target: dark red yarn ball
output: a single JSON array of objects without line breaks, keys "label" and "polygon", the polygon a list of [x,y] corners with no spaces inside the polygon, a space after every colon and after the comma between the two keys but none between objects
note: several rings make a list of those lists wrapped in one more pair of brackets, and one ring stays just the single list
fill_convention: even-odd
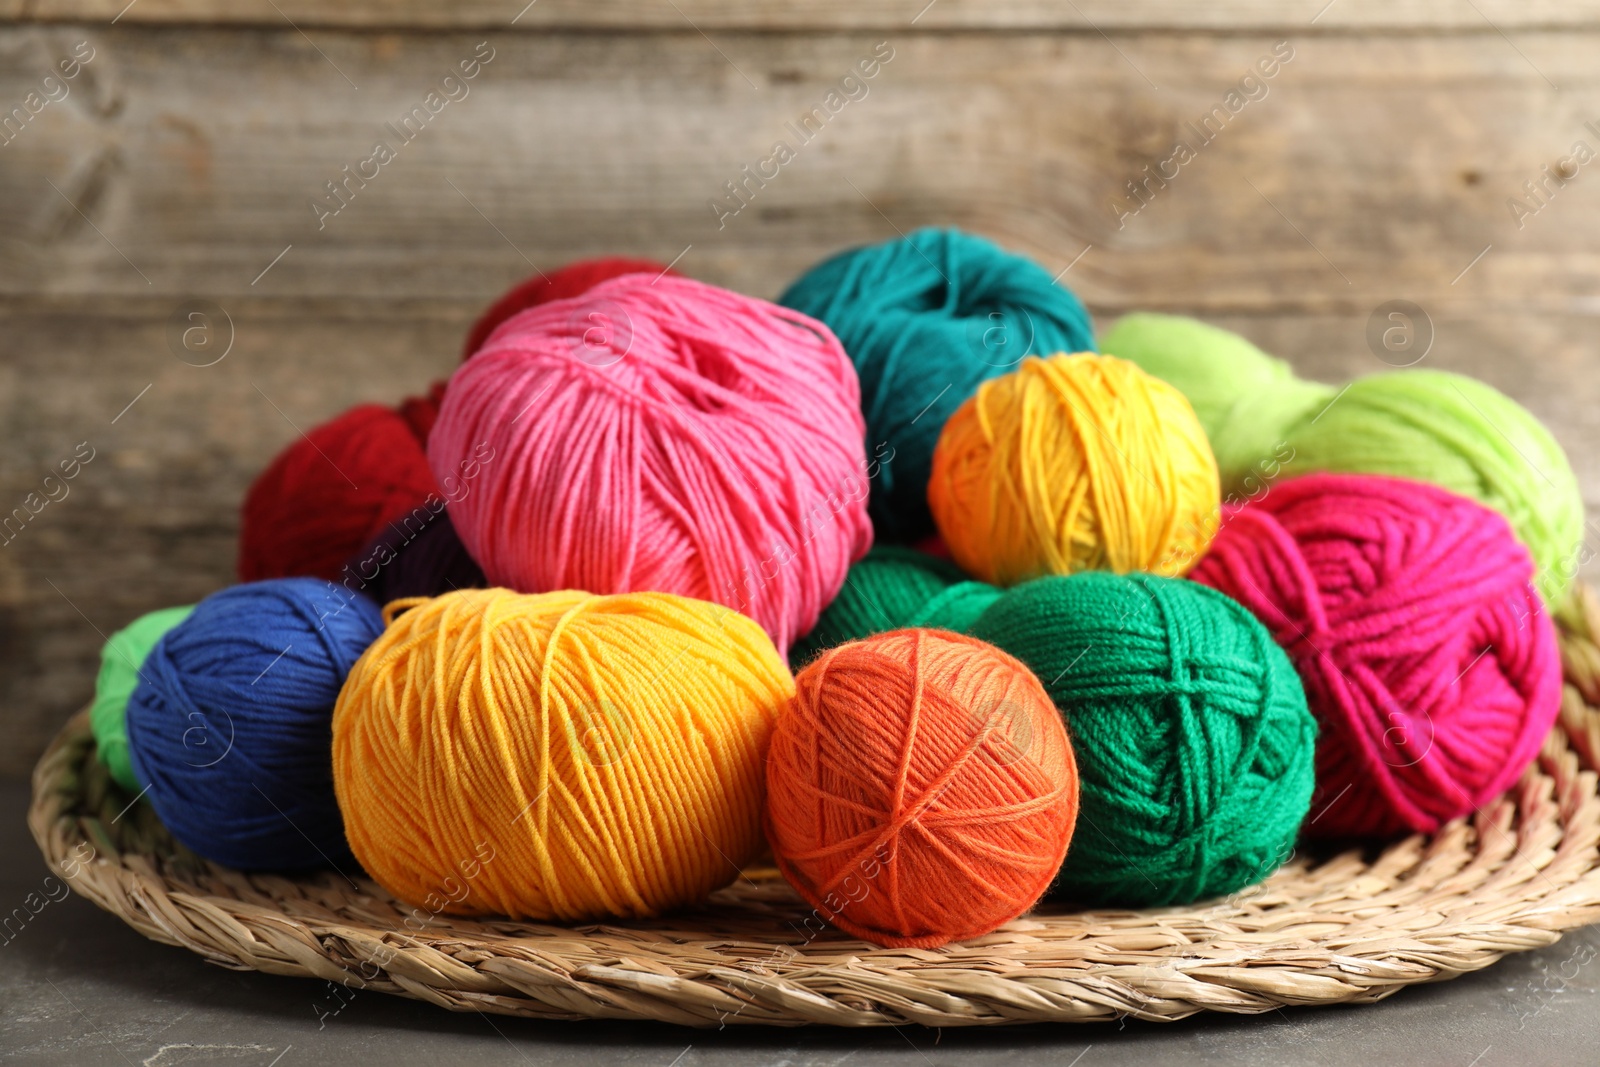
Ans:
[{"label": "dark red yarn ball", "polygon": [[442,500],[425,505],[389,523],[379,535],[346,564],[339,581],[348,588],[363,593],[381,605],[397,599],[435,596],[458,589],[487,587],[483,571],[463,546]]},{"label": "dark red yarn ball", "polygon": [[254,481],[242,506],[238,575],[241,581],[310,575],[337,582],[347,561],[398,517],[410,513],[439,489],[426,460],[425,444],[444,393],[444,383],[435,383],[427,396],[410,398],[394,409],[375,404],[361,404],[318,426],[286,447]]},{"label": "dark red yarn ball", "polygon": [[652,260],[622,257],[603,257],[576,261],[550,273],[537,273],[510,289],[482,314],[469,332],[462,353],[463,361],[478,350],[497,326],[519,312],[539,304],[580,295],[601,282],[629,273],[672,274],[667,267]]},{"label": "dark red yarn ball", "polygon": [[426,395],[406,398],[399,404],[396,410],[400,417],[408,424],[416,438],[425,445],[439,413],[446,389],[446,381],[432,383]]}]

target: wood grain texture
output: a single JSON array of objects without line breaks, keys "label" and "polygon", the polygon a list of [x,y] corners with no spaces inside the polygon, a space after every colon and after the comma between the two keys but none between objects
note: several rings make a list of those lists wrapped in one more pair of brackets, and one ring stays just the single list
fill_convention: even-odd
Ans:
[{"label": "wood grain texture", "polygon": [[[1217,310],[1369,308],[1388,298],[1592,312],[1600,282],[1600,163],[1591,163],[1518,228],[1507,201],[1583,139],[1599,149],[1600,33],[1469,36],[1328,37],[1293,40],[1294,58],[1205,146],[1189,128],[1222,102],[1276,38],[1143,34],[1121,41],[1045,35],[926,35],[892,39],[893,60],[806,144],[789,129],[886,37],[871,35],[722,35],[716,47],[697,34],[508,36],[491,41],[496,58],[407,145],[389,132],[484,36],[323,34],[314,45],[293,32],[30,29],[0,30],[0,100],[20,100],[54,55],[82,37],[98,50],[67,100],[47,106],[0,154],[0,293],[16,296],[252,292],[288,297],[475,298],[536,264],[610,251],[677,257],[696,275],[768,296],[828,251],[928,224],[951,223],[989,234],[1062,270],[1092,245],[1066,279],[1090,300],[1108,306],[1192,305]],[[397,142],[396,155],[321,230],[311,202],[371,155],[377,140]],[[711,203],[784,139],[797,153],[737,216],[720,219]],[[1135,216],[1127,184],[1169,157],[1179,137],[1195,142],[1198,154]]]},{"label": "wood grain texture", "polygon": [[818,30],[839,29],[1038,29],[1081,31],[1169,28],[1248,29],[1430,28],[1481,31],[1516,28],[1591,27],[1600,21],[1595,5],[1578,0],[1476,0],[1471,4],[1418,0],[1229,0],[1200,4],[1176,0],[1077,0],[826,0],[799,4],[784,0],[503,0],[345,0],[333,3],[305,0],[121,0],[4,0],[0,12],[10,17],[49,21],[112,21],[159,24],[222,23],[278,27],[290,22],[303,27],[392,28],[504,27],[538,28],[679,29],[691,24],[706,29]]},{"label": "wood grain texture", "polygon": [[[196,599],[232,580],[238,503],[249,480],[294,433],[360,400],[394,401],[452,368],[461,333],[478,308],[529,270],[603,252],[652,255],[693,276],[767,297],[825,253],[927,224],[959,224],[1036,255],[1083,295],[1102,319],[1140,306],[1194,312],[1237,330],[1330,380],[1381,367],[1362,338],[1368,315],[1382,301],[1407,297],[1431,312],[1439,332],[1428,363],[1481,376],[1530,405],[1571,452],[1591,507],[1600,505],[1600,161],[1583,166],[1518,228],[1506,202],[1583,139],[1600,149],[1599,31],[1289,34],[1295,57],[1124,226],[1111,206],[1280,39],[1279,34],[762,32],[436,33],[156,26],[177,6],[142,0],[116,25],[0,26],[0,121],[82,40],[96,52],[63,99],[41,107],[0,150],[0,510],[16,506],[82,441],[97,451],[65,499],[48,505],[0,554],[0,713],[14,743],[0,747],[0,772],[24,772],[64,717],[88,696],[102,635],[155,607]],[[321,231],[309,205],[485,39],[496,52],[461,101],[447,104]],[[236,347],[215,368],[188,367],[168,351],[168,319],[205,297],[233,315]],[[788,130],[884,39],[895,57],[805,145]],[[710,201],[784,137],[797,155],[720,229]],[[975,9],[940,0],[917,27]],[[1340,0],[1318,23],[1371,7]],[[32,15],[68,17],[66,7],[37,4]]]}]

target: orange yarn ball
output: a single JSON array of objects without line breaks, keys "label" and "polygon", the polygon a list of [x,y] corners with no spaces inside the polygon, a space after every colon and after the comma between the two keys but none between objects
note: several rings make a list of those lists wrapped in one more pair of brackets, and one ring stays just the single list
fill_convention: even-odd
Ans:
[{"label": "orange yarn ball", "polygon": [[1078,811],[1077,769],[1060,715],[1036,677],[1018,661],[987,643],[946,631],[906,628],[846,644],[826,652],[798,675],[796,695],[775,729],[767,767],[767,830],[779,870],[823,919],[856,936],[887,946],[928,948],[985,934],[1027,911],[1046,890],[1066,854]]}]

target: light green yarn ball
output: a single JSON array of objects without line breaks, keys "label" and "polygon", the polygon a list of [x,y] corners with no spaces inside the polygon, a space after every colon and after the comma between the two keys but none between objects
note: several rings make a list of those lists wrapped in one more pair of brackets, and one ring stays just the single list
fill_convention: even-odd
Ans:
[{"label": "light green yarn ball", "polygon": [[1583,536],[1584,507],[1577,481],[1564,452],[1546,428],[1517,403],[1485,383],[1463,376],[1431,370],[1397,370],[1360,379],[1312,425],[1294,428],[1285,438],[1296,453],[1285,469],[1294,472],[1315,470],[1385,474],[1432,483],[1483,503],[1504,515],[1535,559],[1537,588],[1548,603],[1558,603],[1574,579]]},{"label": "light green yarn ball", "polygon": [[94,701],[90,711],[90,723],[100,759],[109,769],[113,779],[124,788],[136,792],[143,788],[134,773],[129,754],[125,717],[127,704],[139,680],[138,674],[150,652],[165,634],[186,619],[194,608],[189,605],[158,610],[142,616],[112,635],[103,648]]},{"label": "light green yarn ball", "polygon": [[1225,498],[1260,494],[1272,479],[1322,471],[1381,474],[1429,482],[1476,500],[1504,514],[1536,561],[1538,589],[1549,604],[1559,605],[1576,574],[1583,534],[1584,506],[1575,475],[1564,452],[1546,428],[1523,407],[1485,383],[1453,373],[1421,369],[1392,370],[1357,379],[1344,389],[1296,378],[1289,366],[1231,332],[1181,316],[1141,313],[1123,317],[1102,340],[1101,350],[1130,360],[1184,392],[1204,424],[1217,457]]}]

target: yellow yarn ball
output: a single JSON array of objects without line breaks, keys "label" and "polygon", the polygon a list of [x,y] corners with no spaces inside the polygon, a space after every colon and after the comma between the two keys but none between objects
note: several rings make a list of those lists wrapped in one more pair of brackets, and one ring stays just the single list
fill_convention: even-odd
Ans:
[{"label": "yellow yarn ball", "polygon": [[1124,360],[1091,354],[1057,355],[1045,359],[1030,357],[1015,371],[987,382],[946,423],[935,451],[928,496],[939,530],[954,559],[969,573],[993,584],[1010,585],[1043,575],[1099,570],[1181,576],[1203,554],[1216,530],[1220,508],[1218,470],[1207,437],[1187,399],[1174,388]]},{"label": "yellow yarn ball", "polygon": [[573,922],[604,917],[647,917],[698,901],[733,878],[762,848],[761,818],[765,756],[775,719],[794,692],[794,679],[758,624],[722,606],[662,592],[601,596],[569,591],[530,595],[491,589],[457,591],[432,599],[395,601],[385,611],[391,623],[351,671],[335,708],[332,733],[335,786],[351,848],[366,870],[393,894],[431,914],[488,915]]}]

